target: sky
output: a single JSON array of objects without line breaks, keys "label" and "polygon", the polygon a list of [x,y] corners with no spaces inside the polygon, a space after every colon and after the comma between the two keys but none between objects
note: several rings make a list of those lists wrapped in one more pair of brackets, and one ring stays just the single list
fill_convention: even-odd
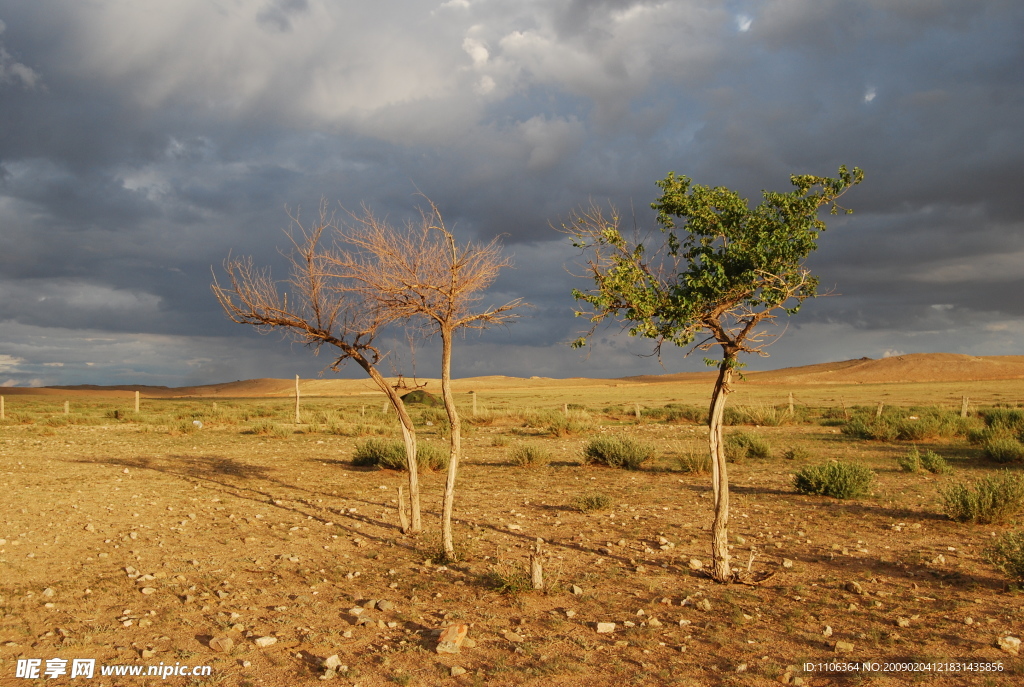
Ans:
[{"label": "sky", "polygon": [[[334,207],[368,208],[398,224],[414,214],[425,193],[462,241],[500,236],[512,263],[486,295],[485,304],[521,297],[533,305],[518,322],[456,342],[454,376],[614,377],[705,369],[701,355],[666,349],[661,361],[650,356],[650,342],[629,338],[613,325],[598,331],[588,352],[567,347],[587,324],[574,317],[571,290],[588,284],[571,273],[580,256],[556,228],[580,205],[611,202],[643,231],[655,231],[650,205],[659,195],[655,182],[672,170],[702,184],[735,188],[756,205],[763,190],[787,191],[791,174],[834,175],[841,164],[863,168],[866,180],[843,198],[851,216],[833,217],[808,265],[832,295],[807,303],[755,369],[920,352],[1024,355],[1024,7],[1018,0],[393,0],[371,3],[352,0],[0,0],[0,385],[118,384],[191,385],[260,377],[329,376],[330,355],[228,321],[209,288],[227,255],[248,255],[280,276],[290,212],[310,218],[323,198]],[[437,343],[427,340],[410,351],[402,331],[382,335],[386,372],[438,376]]]}]

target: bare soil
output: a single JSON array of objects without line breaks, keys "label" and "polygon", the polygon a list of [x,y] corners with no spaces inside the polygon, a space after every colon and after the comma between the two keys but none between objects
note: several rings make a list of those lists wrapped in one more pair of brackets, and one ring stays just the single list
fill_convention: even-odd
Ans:
[{"label": "bare soil", "polygon": [[[789,673],[806,685],[1021,684],[1024,663],[996,647],[998,636],[1024,634],[1021,598],[984,556],[991,537],[1012,527],[957,525],[942,515],[937,491],[945,484],[993,471],[972,447],[946,442],[919,443],[944,455],[956,470],[949,476],[901,473],[893,460],[910,446],[853,440],[832,427],[810,424],[757,428],[779,455],[788,447],[806,448],[807,459],[746,460],[731,465],[733,566],[765,579],[759,584],[717,585],[689,565],[692,558],[709,564],[711,501],[708,476],[679,473],[674,456],[703,442],[705,427],[608,419],[595,409],[590,430],[558,439],[539,429],[499,422],[470,429],[465,439],[455,526],[460,561],[441,564],[438,530],[443,474],[423,476],[425,533],[406,537],[399,532],[396,500],[403,473],[354,468],[349,462],[356,438],[299,430],[281,439],[252,435],[236,423],[209,422],[189,435],[132,423],[85,425],[6,424],[0,431],[0,685],[33,684],[14,675],[18,658],[92,658],[105,665],[211,665],[210,678],[95,677],[92,681],[57,679],[54,684],[135,685],[319,685],[325,658],[336,654],[347,669],[327,682],[348,685],[775,685]],[[872,496],[850,501],[798,495],[791,474],[802,466],[832,458],[862,461],[878,473]],[[654,465],[632,472],[581,465],[582,446],[598,433],[621,433],[654,443],[660,451]],[[870,661],[942,664],[954,661],[1000,665],[1000,672],[827,671],[821,663]],[[623,404],[669,400],[661,386],[600,380],[602,391],[579,391],[580,397],[608,396]],[[511,466],[508,451],[518,440],[538,443],[555,456],[547,468]],[[533,395],[556,409],[587,383],[532,379]],[[465,622],[474,645],[454,654],[436,654],[436,629]],[[462,380],[496,403],[531,384]],[[577,496],[594,491],[611,496],[610,509],[585,514],[571,504]],[[541,540],[545,589],[528,589],[528,557]],[[681,391],[676,382],[675,397],[705,398],[711,389],[703,381]],[[337,403],[379,402],[359,389]],[[390,600],[390,610],[368,609],[368,600]],[[224,653],[211,639],[227,637],[235,646]],[[615,622],[615,632],[600,635],[597,622]],[[989,392],[1017,394],[1009,382]],[[852,653],[837,652],[837,641],[854,645]],[[277,640],[262,649],[254,641],[264,636]]]}]

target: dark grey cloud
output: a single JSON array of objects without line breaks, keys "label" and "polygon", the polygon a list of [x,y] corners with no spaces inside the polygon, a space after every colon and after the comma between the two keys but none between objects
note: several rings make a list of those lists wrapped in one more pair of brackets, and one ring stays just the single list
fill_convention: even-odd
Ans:
[{"label": "dark grey cloud", "polygon": [[[833,219],[810,266],[842,296],[818,299],[796,317],[769,362],[777,365],[914,350],[1024,354],[1024,307],[1018,297],[1024,265],[1024,196],[1018,191],[1024,163],[1024,7],[1008,0],[900,2],[792,0],[711,2],[446,0],[377,4],[335,0],[189,0],[152,7],[119,0],[0,2],[0,383],[156,380],[171,383],[318,372],[329,360],[228,323],[209,293],[210,272],[231,250],[281,270],[287,208],[308,217],[323,197],[354,210],[364,203],[398,223],[414,214],[419,190],[433,199],[462,238],[502,236],[517,265],[502,275],[489,297],[498,302],[522,296],[534,305],[516,325],[466,339],[455,360],[459,374],[620,375],[659,371],[655,361],[635,357],[647,347],[612,328],[602,331],[588,361],[564,346],[586,323],[572,317],[572,248],[553,230],[573,208],[592,200],[614,203],[630,221],[651,232],[655,181],[672,169],[704,183],[738,188],[756,204],[762,189],[786,190],[790,173],[832,174],[840,164],[862,166],[868,179],[846,199],[857,214]],[[415,353],[420,374],[436,373],[428,342]],[[665,364],[671,369],[702,367],[672,351]]]}]

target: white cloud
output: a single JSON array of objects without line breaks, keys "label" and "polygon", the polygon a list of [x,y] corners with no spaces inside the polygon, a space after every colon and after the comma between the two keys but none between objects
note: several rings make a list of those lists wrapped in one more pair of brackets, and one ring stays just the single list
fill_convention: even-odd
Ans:
[{"label": "white cloud", "polygon": [[533,170],[542,170],[550,168],[579,147],[584,137],[584,126],[574,117],[567,119],[536,116],[520,124],[519,129],[522,137],[530,149],[527,167]]},{"label": "white cloud", "polygon": [[13,356],[5,354],[0,354],[0,372],[7,372],[15,369],[25,362],[23,358]]},{"label": "white cloud", "polygon": [[[4,45],[0,42],[0,84],[11,84],[20,83],[24,88],[33,89],[41,84],[41,76],[33,69],[15,60],[6,49]],[[0,20],[0,34],[5,33],[6,27],[4,22]]]},{"label": "white cloud", "polygon": [[876,98],[877,92],[874,87],[867,88],[863,97],[864,102],[867,103],[872,102]]},{"label": "white cloud", "polygon": [[736,26],[739,32],[748,32],[752,25],[752,16],[741,14],[735,17]]}]

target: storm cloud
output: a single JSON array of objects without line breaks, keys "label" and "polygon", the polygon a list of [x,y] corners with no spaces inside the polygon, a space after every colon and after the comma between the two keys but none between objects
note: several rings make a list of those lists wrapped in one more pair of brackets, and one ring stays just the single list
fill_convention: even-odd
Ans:
[{"label": "storm cloud", "polygon": [[[807,304],[760,368],[884,354],[888,351],[1024,355],[1024,40],[1024,5],[1008,0],[850,0],[680,1],[400,0],[386,4],[331,0],[184,0],[172,3],[102,0],[86,3],[0,0],[0,384],[124,383],[185,384],[261,376],[316,375],[330,360],[227,321],[209,290],[212,272],[231,251],[280,268],[288,210],[308,214],[324,198],[351,209],[365,204],[398,223],[416,211],[417,191],[430,196],[462,239],[502,238],[517,267],[504,273],[489,296],[495,303],[522,296],[535,306],[512,326],[465,339],[454,360],[456,375],[618,376],[662,371],[647,345],[610,328],[599,333],[588,359],[564,346],[581,328],[571,300],[573,250],[555,227],[582,203],[611,202],[643,229],[651,230],[655,182],[672,169],[700,183],[738,188],[756,204],[762,189],[787,190],[790,173],[834,174],[840,164],[863,167],[867,179],[844,199],[856,214],[832,219],[810,264],[833,295]],[[417,373],[436,375],[432,343],[415,350]],[[669,372],[703,366],[673,350],[664,361]],[[392,333],[398,357],[411,364],[401,331]]]}]

